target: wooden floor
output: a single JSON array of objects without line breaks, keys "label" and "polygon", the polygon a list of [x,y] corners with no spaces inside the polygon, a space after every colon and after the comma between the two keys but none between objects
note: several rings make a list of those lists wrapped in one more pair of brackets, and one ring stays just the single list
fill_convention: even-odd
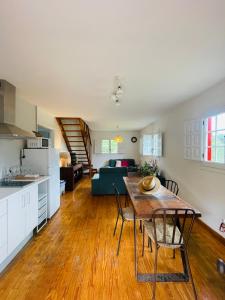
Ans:
[{"label": "wooden floor", "polygon": [[[67,299],[96,300],[101,299],[108,300],[113,299],[118,300],[151,299],[152,287],[150,283],[137,283],[134,274],[133,231],[132,223],[125,223],[124,232],[121,244],[121,251],[119,257],[116,257],[116,251],[119,229],[115,238],[112,236],[116,215],[116,210],[114,198],[110,196],[98,197],[92,197],[90,193],[90,183],[89,179],[84,179],[78,185],[75,191],[62,196],[61,208],[41,233],[33,239],[14,260],[0,278],[0,300],[9,300],[56,299],[60,300]],[[190,249],[189,253],[191,265],[199,299],[225,299],[225,285],[224,278],[217,273],[215,265],[217,257],[225,258],[225,247],[216,240],[202,227],[196,224],[190,243]],[[190,283],[157,283],[157,299],[193,299],[192,289]],[[172,271],[176,269],[182,269],[178,251],[174,261],[171,250],[160,249],[159,260],[159,271]],[[153,255],[146,248],[146,255],[142,260],[140,252],[140,268],[144,271],[152,271],[153,263]],[[141,243],[141,234],[139,234],[139,243]]]}]

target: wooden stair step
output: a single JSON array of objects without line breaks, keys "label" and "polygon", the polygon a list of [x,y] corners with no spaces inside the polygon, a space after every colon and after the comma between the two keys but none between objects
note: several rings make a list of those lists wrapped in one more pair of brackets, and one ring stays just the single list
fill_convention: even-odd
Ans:
[{"label": "wooden stair step", "polygon": [[[81,136],[77,135],[66,135],[68,134],[64,135],[68,138],[82,138],[82,142],[83,140],[82,134]],[[75,141],[77,141],[76,139]]]},{"label": "wooden stair step", "polygon": [[68,129],[64,130],[66,132],[81,132],[81,130],[66,130]]},{"label": "wooden stair step", "polygon": [[[83,140],[75,140],[77,141],[73,141],[76,142],[83,142]],[[69,139],[68,141],[70,142]]]},{"label": "wooden stair step", "polygon": [[81,118],[75,117],[57,117],[56,119],[60,128],[65,142],[69,152],[72,154],[76,154],[78,163],[82,163],[86,166],[84,167],[89,169],[91,164],[89,154],[90,156],[90,147],[92,143],[91,144],[90,131],[88,126]]},{"label": "wooden stair step", "polygon": [[64,122],[62,123],[61,121],[61,125],[64,126],[68,126],[66,125],[73,126],[80,126],[80,123],[79,122],[69,123]]}]

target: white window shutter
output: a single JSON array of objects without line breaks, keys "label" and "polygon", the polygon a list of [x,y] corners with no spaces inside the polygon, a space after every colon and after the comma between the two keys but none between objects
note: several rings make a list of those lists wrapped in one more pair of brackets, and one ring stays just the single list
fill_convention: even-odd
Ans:
[{"label": "white window shutter", "polygon": [[139,149],[140,155],[143,155],[143,137],[141,137],[140,140]]},{"label": "white window shutter", "polygon": [[193,120],[185,121],[184,126],[184,158],[186,159],[197,160],[201,160],[202,158],[202,120],[196,119],[197,120]]},{"label": "white window shutter", "polygon": [[154,134],[154,138],[153,141],[154,139],[153,148],[153,156],[161,157],[162,155],[162,134],[160,133],[156,134]]},{"label": "white window shutter", "polygon": [[158,150],[158,157],[161,157],[162,155],[162,133],[161,133],[159,134],[158,135],[158,146],[157,144]]},{"label": "white window shutter", "polygon": [[191,147],[185,147],[184,152],[184,158],[187,159],[191,159],[192,157],[192,153],[191,149],[192,151]]}]

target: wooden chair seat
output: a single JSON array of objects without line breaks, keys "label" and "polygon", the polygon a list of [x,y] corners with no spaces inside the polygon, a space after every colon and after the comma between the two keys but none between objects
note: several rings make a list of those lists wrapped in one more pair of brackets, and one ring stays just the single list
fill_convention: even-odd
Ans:
[{"label": "wooden chair seat", "polygon": [[[125,220],[129,221],[133,221],[134,219],[134,212],[132,207],[127,206],[127,207],[122,208],[123,216]],[[138,217],[137,219],[139,219]]]},{"label": "wooden chair seat", "polygon": [[[164,232],[164,224],[163,220],[157,219],[156,222],[156,233],[158,244],[163,247],[175,249],[175,248],[179,248],[183,242],[182,240],[180,241],[181,234],[179,229],[177,226],[175,227],[174,240],[174,244],[172,244],[174,226],[172,221],[170,219],[166,224],[166,229],[165,233],[166,243],[164,241],[163,243],[164,237],[163,238]],[[153,242],[156,242],[156,240],[154,232],[154,227],[153,222],[145,221],[144,220],[144,225],[148,236],[150,237]]]}]

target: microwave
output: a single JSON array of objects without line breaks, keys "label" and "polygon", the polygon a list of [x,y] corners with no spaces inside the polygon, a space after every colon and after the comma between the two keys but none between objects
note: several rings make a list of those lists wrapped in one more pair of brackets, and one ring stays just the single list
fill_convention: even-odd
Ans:
[{"label": "microwave", "polygon": [[37,138],[27,139],[27,148],[41,148],[45,149],[49,148],[49,140],[48,138],[40,137],[35,137]]}]

